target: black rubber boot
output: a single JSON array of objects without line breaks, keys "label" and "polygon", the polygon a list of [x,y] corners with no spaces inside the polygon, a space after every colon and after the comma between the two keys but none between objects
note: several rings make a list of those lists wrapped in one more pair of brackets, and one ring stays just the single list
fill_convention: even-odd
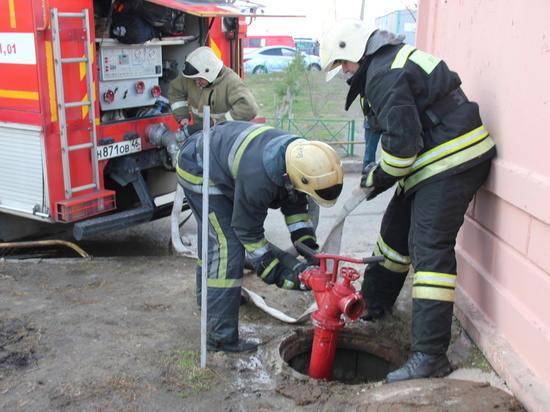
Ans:
[{"label": "black rubber boot", "polygon": [[255,342],[246,339],[238,338],[237,342],[231,343],[220,343],[216,344],[212,342],[207,342],[207,350],[212,351],[237,352],[249,352],[256,351],[258,346]]},{"label": "black rubber boot", "polygon": [[373,321],[382,318],[386,312],[387,311],[391,313],[391,308],[375,304],[375,305],[366,308],[362,315],[361,314],[360,319],[368,321]]},{"label": "black rubber boot", "polygon": [[414,352],[407,362],[399,369],[388,374],[385,380],[389,383],[406,380],[426,378],[434,378],[446,376],[452,372],[452,369],[449,360],[445,354],[430,354],[419,352]]},{"label": "black rubber boot", "polygon": [[239,338],[238,327],[238,318],[223,318],[207,317],[207,328],[208,332],[207,347],[208,351],[241,352],[246,352],[255,351],[258,345],[255,342]]}]

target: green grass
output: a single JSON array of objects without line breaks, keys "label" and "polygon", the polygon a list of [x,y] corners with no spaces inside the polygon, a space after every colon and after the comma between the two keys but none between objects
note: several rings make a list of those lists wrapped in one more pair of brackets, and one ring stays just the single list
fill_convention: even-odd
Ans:
[{"label": "green grass", "polygon": [[169,372],[167,372],[165,378],[167,382],[179,388],[178,396],[184,398],[202,392],[212,390],[212,385],[216,385],[219,381],[219,378],[214,371],[208,368],[201,368],[199,360],[199,352],[191,350],[174,350],[171,354],[168,360],[168,365],[176,367],[168,368]]},{"label": "green grass", "polygon": [[[305,71],[296,79],[299,83],[298,92],[292,103],[292,114],[294,118],[310,118],[339,120],[343,119],[362,122],[362,116],[358,101],[354,102],[349,111],[344,110],[345,100],[349,87],[343,78],[337,77],[326,83],[324,72],[311,72]],[[277,85],[284,82],[285,72],[262,74],[246,74],[245,81],[251,89],[260,107],[259,117],[276,117],[277,108],[282,102],[282,98],[277,95]]]},{"label": "green grass", "polygon": [[[267,118],[267,124],[310,139],[332,142],[363,141],[363,118],[358,99],[352,105],[348,111],[344,110],[345,101],[349,88],[344,78],[337,76],[328,83],[325,79],[325,73],[304,71],[294,75],[293,80],[298,86],[289,106],[288,102],[284,103],[283,98],[278,92],[290,75],[286,71],[277,73],[257,74],[247,74],[245,80],[251,89],[260,108],[258,116]],[[339,145],[333,146],[342,155],[354,154],[355,146],[347,144]],[[283,118],[288,120],[280,122],[273,119]],[[283,105],[286,110],[280,110]]]}]

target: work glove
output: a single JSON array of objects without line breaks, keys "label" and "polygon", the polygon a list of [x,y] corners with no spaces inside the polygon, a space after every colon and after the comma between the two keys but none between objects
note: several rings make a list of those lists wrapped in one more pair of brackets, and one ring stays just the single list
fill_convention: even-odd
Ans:
[{"label": "work glove", "polygon": [[284,278],[282,283],[279,287],[283,289],[305,291],[310,290],[299,278],[299,274],[306,271],[313,266],[309,266],[304,262],[302,262],[297,265],[291,270],[290,270],[288,275]]},{"label": "work glove", "polygon": [[305,270],[309,266],[304,262],[299,260],[290,254],[271,244],[269,250],[259,258],[254,259],[252,258],[250,262],[256,271],[257,275],[267,284],[274,284],[279,288],[290,290],[308,290],[305,286],[301,285],[298,275]]},{"label": "work glove", "polygon": [[[203,121],[199,120],[194,122],[194,123],[195,124],[182,126],[182,129],[185,136],[187,138],[189,137],[198,131],[202,131],[203,129]],[[210,123],[210,127],[213,127],[215,123],[211,118]]]},{"label": "work glove", "polygon": [[379,163],[371,162],[362,172],[362,178],[361,176],[360,186],[367,189],[371,189],[371,192],[367,195],[367,200],[371,200],[394,185],[397,179],[396,178],[385,173],[380,167]]},{"label": "work glove", "polygon": [[276,283],[279,288],[290,290],[309,290],[299,279],[299,274],[306,270],[308,266],[308,264],[297,259],[288,253],[272,245],[272,249],[274,252],[280,263],[284,268]]}]

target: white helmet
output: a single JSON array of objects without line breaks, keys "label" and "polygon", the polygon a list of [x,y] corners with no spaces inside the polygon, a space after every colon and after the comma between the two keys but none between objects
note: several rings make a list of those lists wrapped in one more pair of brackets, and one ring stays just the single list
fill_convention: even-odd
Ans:
[{"label": "white helmet", "polygon": [[334,205],[342,190],[344,172],[341,160],[332,147],[325,143],[317,141],[309,141],[305,139],[297,139],[289,144],[286,150],[286,167],[288,175],[295,189],[310,195],[313,197],[314,201],[322,206],[329,207]]},{"label": "white helmet", "polygon": [[363,57],[368,39],[376,29],[371,27],[361,20],[350,18],[337,21],[325,34],[320,49],[320,57],[323,70],[329,72],[339,67],[341,64],[340,60],[344,60],[356,63]]},{"label": "white helmet", "polygon": [[223,61],[217,57],[212,49],[208,47],[199,47],[193,51],[187,56],[183,71],[183,76],[194,79],[195,78],[201,78],[207,80],[210,84],[216,79],[223,66]]}]

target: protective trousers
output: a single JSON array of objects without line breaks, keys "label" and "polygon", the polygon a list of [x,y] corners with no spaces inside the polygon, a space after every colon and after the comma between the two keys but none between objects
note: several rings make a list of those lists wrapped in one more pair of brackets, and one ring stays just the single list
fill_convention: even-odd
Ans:
[{"label": "protective trousers", "polygon": [[[243,273],[245,251],[231,227],[231,219],[233,204],[231,200],[220,194],[214,195],[210,194],[209,200],[208,249],[207,300],[207,328],[208,342],[214,345],[237,342],[238,336],[238,321]],[[185,196],[197,222],[198,240],[198,254],[199,258],[196,273],[196,286],[197,300],[199,307],[201,302],[202,278],[202,262],[200,258],[202,254],[202,194],[184,189]]]},{"label": "protective trousers", "polygon": [[455,250],[456,237],[464,221],[464,215],[474,195],[485,180],[490,170],[491,160],[455,175],[424,185],[412,194],[396,193],[389,204],[384,215],[375,253],[383,253],[387,259],[380,264],[371,264],[366,268],[362,291],[369,307],[374,305],[391,306],[395,303],[407,276],[409,264],[414,267],[412,318],[412,351],[436,354],[446,354],[450,340],[457,268]]}]

